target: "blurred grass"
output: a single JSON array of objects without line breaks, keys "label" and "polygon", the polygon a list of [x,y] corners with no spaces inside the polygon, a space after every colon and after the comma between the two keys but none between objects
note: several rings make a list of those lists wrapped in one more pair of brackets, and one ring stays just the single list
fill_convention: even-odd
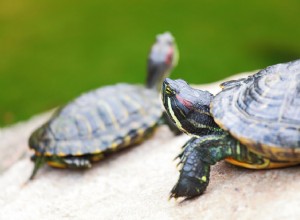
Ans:
[{"label": "blurred grass", "polygon": [[182,78],[193,83],[205,83],[221,79],[234,73],[256,69],[280,62],[296,59],[300,57],[300,31],[299,27],[300,19],[299,13],[300,1],[294,0],[280,1],[276,0],[228,1],[181,1],[177,0],[143,1],[132,0],[122,1],[92,0],[88,1],[44,0],[11,0],[0,1],[0,127],[28,118],[33,115],[64,103],[85,91],[104,85],[119,82],[144,83],[147,54],[156,34],[169,30],[176,37],[180,52],[179,65],[172,74],[172,78]]}]

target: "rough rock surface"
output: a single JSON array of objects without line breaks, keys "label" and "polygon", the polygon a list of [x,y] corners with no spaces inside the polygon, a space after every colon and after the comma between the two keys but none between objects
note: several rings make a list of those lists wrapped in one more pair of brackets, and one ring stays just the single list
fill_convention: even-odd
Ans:
[{"label": "rough rock surface", "polygon": [[[152,138],[140,145],[95,164],[92,169],[84,171],[75,171],[54,169],[46,166],[39,171],[34,181],[26,182],[32,171],[33,165],[29,160],[30,154],[27,145],[27,139],[31,131],[49,117],[49,113],[14,126],[0,130],[1,169],[0,180],[0,219],[25,219],[156,219],[300,219],[300,170],[299,166],[283,169],[254,171],[241,168],[222,162],[213,167],[211,173],[211,182],[204,195],[195,199],[183,202],[172,200],[168,201],[168,193],[178,177],[176,162],[172,160],[180,151],[181,146],[189,139],[186,135],[174,137],[166,126],[161,127]],[[218,88],[218,83],[200,87],[216,92]]]}]

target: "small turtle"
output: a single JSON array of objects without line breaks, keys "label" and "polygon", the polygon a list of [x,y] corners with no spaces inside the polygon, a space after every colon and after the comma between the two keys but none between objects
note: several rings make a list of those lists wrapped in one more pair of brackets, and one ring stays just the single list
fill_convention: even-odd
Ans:
[{"label": "small turtle", "polygon": [[247,78],[221,83],[222,91],[215,96],[206,91],[199,90],[192,88],[184,81],[167,79],[163,82],[162,97],[164,106],[169,116],[179,129],[193,137],[183,146],[183,151],[179,156],[181,168],[179,180],[172,190],[170,197],[178,197],[191,198],[202,194],[205,190],[209,183],[210,166],[223,159],[235,165],[252,169],[265,169],[292,166],[300,163],[300,59],[292,62],[270,66]]},{"label": "small turtle", "polygon": [[157,88],[161,88],[161,84],[163,80],[177,63],[178,59],[176,44],[173,36],[167,32],[157,36],[156,43],[152,46],[148,60],[148,74],[146,86],[128,84],[122,83],[110,86],[103,87],[89,92],[82,95],[63,107],[58,109],[48,121],[34,132],[29,139],[29,145],[35,152],[32,158],[35,164],[30,180],[33,179],[37,171],[42,165],[46,163],[51,166],[61,168],[87,168],[91,167],[91,163],[99,160],[108,154],[139,143],[153,133],[157,125],[170,122],[169,125],[174,132],[178,134],[178,130],[163,112]]}]

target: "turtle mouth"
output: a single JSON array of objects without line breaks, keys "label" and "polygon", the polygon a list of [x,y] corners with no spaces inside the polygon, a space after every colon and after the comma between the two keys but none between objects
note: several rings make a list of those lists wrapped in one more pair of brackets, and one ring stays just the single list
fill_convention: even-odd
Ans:
[{"label": "turtle mouth", "polygon": [[170,84],[171,84],[171,80],[167,78],[163,81],[161,93],[162,102],[164,106],[168,113],[168,107],[169,109],[168,102],[170,102],[170,99],[174,99],[173,98],[176,94],[176,92],[175,92]]},{"label": "turtle mouth", "polygon": [[172,82],[175,82],[171,80],[172,79],[167,78],[163,81],[162,90],[163,96],[173,96],[177,94],[178,92],[178,90],[173,86]]}]

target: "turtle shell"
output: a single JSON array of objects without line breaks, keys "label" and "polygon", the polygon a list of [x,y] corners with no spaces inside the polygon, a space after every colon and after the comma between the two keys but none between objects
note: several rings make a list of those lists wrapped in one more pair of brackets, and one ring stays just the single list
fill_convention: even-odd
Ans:
[{"label": "turtle shell", "polygon": [[249,147],[252,151],[275,160],[286,161],[300,161],[300,59],[292,62],[270,66],[254,75],[244,79],[222,83],[223,90],[217,94],[211,104],[211,112],[215,120],[220,127],[228,131],[243,144]]},{"label": "turtle shell", "polygon": [[122,148],[134,144],[142,138],[156,125],[162,114],[162,108],[156,91],[147,89],[143,86],[124,84],[119,84],[112,86],[106,86],[82,95],[67,105],[57,110],[48,122],[34,132],[29,140],[30,148],[34,149],[36,153],[44,154],[47,156],[55,155],[62,156],[69,156],[67,155],[78,156],[88,154],[104,153]]}]

